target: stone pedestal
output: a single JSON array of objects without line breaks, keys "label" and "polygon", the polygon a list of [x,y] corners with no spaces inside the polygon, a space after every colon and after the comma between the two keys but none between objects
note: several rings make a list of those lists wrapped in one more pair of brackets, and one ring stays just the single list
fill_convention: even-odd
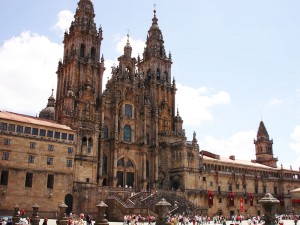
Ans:
[{"label": "stone pedestal", "polygon": [[262,205],[265,211],[265,225],[276,225],[275,211],[276,207],[276,206],[280,201],[275,198],[269,193],[267,193],[262,199],[257,202]]},{"label": "stone pedestal", "polygon": [[56,222],[57,225],[68,225],[69,219],[66,214],[66,208],[68,207],[64,202],[62,203],[58,206],[59,208],[59,212]]},{"label": "stone pedestal", "polygon": [[158,218],[156,220],[156,225],[166,225],[167,223],[167,215],[169,212],[169,206],[171,206],[171,204],[167,202],[163,197],[161,200],[161,201],[156,204],[156,209],[158,214]]},{"label": "stone pedestal", "polygon": [[20,219],[20,212],[19,210],[20,206],[19,208],[18,203],[14,208],[14,214],[12,218],[12,224],[15,225],[17,223],[19,223]]},{"label": "stone pedestal", "polygon": [[96,217],[96,221],[95,221],[94,225],[107,225],[109,224],[107,220],[106,218],[105,220],[105,213],[106,209],[108,206],[102,201],[96,206],[98,209],[98,213]]},{"label": "stone pedestal", "polygon": [[33,211],[32,217],[30,219],[31,225],[39,225],[40,219],[38,212],[39,208],[38,204],[34,204],[32,207]]}]

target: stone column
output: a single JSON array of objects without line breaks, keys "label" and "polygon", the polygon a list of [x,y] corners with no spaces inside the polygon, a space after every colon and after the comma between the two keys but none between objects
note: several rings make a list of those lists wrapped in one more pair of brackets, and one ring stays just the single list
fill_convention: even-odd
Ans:
[{"label": "stone column", "polygon": [[171,206],[171,204],[167,202],[163,197],[161,200],[161,201],[156,204],[157,214],[158,212],[158,218],[156,220],[156,225],[166,225],[167,223],[167,215],[169,211],[169,206]]},{"label": "stone column", "polygon": [[40,220],[39,213],[38,215],[39,206],[38,204],[34,204],[32,207],[33,211],[32,217],[30,219],[31,225],[39,225]]},{"label": "stone column", "polygon": [[276,204],[280,203],[279,202],[279,200],[278,200],[271,195],[270,193],[267,193],[263,198],[258,201],[258,203],[262,205],[265,211],[265,225],[276,225],[276,221],[275,214]]},{"label": "stone column", "polygon": [[14,208],[14,214],[12,218],[12,221],[13,225],[16,225],[14,224],[19,223],[20,219],[20,215],[19,206],[17,203],[16,206]]},{"label": "stone column", "polygon": [[69,219],[66,214],[66,208],[68,207],[64,202],[62,203],[58,206],[59,208],[59,214],[57,219],[56,222],[57,225],[67,225],[69,221]]},{"label": "stone column", "polygon": [[105,211],[108,206],[102,201],[96,206],[98,209],[98,213],[96,217],[96,221],[95,221],[94,225],[107,225],[109,224],[107,220],[106,218],[105,220]]}]

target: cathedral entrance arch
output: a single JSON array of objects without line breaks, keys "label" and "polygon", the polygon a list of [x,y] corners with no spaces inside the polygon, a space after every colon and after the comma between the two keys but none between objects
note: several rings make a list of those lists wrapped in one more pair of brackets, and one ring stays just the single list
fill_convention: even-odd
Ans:
[{"label": "cathedral entrance arch", "polygon": [[65,197],[65,203],[68,207],[67,206],[66,213],[67,215],[71,213],[73,211],[72,207],[73,209],[73,196],[71,194],[67,194]]},{"label": "cathedral entrance arch", "polygon": [[134,187],[135,183],[135,168],[133,162],[129,159],[125,157],[120,159],[119,159],[117,163],[117,175],[118,181],[117,186],[122,187],[126,187],[131,188],[129,187]]}]

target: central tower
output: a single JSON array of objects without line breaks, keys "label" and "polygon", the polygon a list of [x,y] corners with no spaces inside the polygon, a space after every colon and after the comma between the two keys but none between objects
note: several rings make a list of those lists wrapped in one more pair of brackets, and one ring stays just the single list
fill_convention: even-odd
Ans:
[{"label": "central tower", "polygon": [[[65,32],[63,43],[64,43],[64,52],[63,61],[59,62],[57,73],[58,80],[55,113],[57,121],[70,127],[78,132],[78,138],[77,142],[78,146],[75,159],[75,166],[84,166],[86,172],[75,178],[81,182],[96,182],[96,176],[93,171],[97,171],[99,129],[100,107],[100,101],[102,93],[102,83],[104,69],[105,71],[103,58],[100,59],[100,50],[102,38],[102,31],[101,26],[98,30],[94,21],[95,17],[93,3],[89,0],[79,0],[75,15],[68,32]],[[81,167],[75,169],[80,170]]]}]

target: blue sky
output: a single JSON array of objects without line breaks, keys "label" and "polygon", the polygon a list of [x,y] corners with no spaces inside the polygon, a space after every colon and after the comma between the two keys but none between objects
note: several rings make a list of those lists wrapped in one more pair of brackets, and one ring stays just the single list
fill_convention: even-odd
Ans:
[{"label": "blue sky", "polygon": [[[183,119],[187,137],[190,141],[195,130],[200,148],[228,157],[233,154],[238,159],[255,159],[254,141],[260,120],[264,121],[270,136],[274,141],[274,156],[279,158],[278,167],[281,163],[286,168],[299,169],[300,161],[300,1],[296,0],[205,0],[158,0],[154,1],[128,0],[94,0],[96,26],[102,26],[104,38],[101,50],[104,55],[106,70],[104,81],[110,76],[110,67],[115,63],[118,56],[122,55],[128,29],[130,34],[130,40],[135,56],[139,53],[142,55],[143,47],[153,14],[153,4],[156,4],[158,23],[164,37],[166,52],[171,51],[173,60],[172,73],[176,80],[178,89],[176,103]],[[0,18],[0,110],[14,111],[35,116],[45,107],[52,88],[56,89],[56,71],[59,59],[62,58],[62,43],[64,30],[68,28],[77,6],[77,0],[0,0],[1,13]]]}]

